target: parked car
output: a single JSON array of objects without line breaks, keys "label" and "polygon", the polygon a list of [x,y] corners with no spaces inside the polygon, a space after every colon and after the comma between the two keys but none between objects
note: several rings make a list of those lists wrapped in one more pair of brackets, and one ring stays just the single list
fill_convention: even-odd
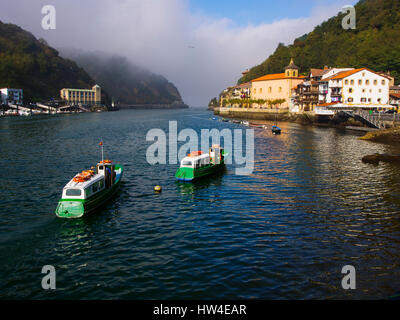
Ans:
[{"label": "parked car", "polygon": [[387,114],[393,114],[397,112],[394,110],[388,110],[384,112]]}]

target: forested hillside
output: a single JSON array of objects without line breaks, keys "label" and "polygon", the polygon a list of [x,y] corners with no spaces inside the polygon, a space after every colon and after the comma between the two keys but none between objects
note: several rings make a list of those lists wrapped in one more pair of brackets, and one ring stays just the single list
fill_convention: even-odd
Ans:
[{"label": "forested hillside", "polygon": [[60,89],[65,88],[91,88],[95,83],[93,79],[81,68],[74,62],[59,56],[58,51],[47,45],[46,41],[42,39],[36,39],[32,34],[13,24],[5,24],[0,21],[0,87],[21,88],[24,90],[24,98],[25,102],[41,100],[52,98],[58,99],[60,95]]},{"label": "forested hillside", "polygon": [[280,44],[274,53],[265,61],[261,64],[252,68],[249,73],[237,81],[240,84],[270,73],[280,73],[288,63],[291,57],[295,58],[295,63],[300,67],[302,73],[308,72],[311,68],[322,68],[326,65],[332,67],[352,67],[356,68],[367,67],[376,71],[390,71],[396,78],[396,83],[400,82],[400,0],[362,0],[355,5],[356,11],[357,24],[355,30],[343,30],[342,21],[345,15],[341,13],[318,26],[310,33],[295,40],[293,44],[287,46]]}]

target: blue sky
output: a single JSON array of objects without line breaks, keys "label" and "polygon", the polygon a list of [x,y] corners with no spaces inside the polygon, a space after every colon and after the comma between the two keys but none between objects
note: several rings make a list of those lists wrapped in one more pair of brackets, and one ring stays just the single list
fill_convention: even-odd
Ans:
[{"label": "blue sky", "polygon": [[[225,0],[189,0],[190,8],[194,12],[200,12],[217,19],[223,18],[227,18],[231,20],[238,26],[252,25],[264,23],[269,23],[286,18],[290,19],[309,16],[313,9],[324,6],[331,6],[336,4],[341,5],[344,1],[330,0],[245,0],[241,1]],[[358,1],[352,0],[348,0],[347,4],[354,4]],[[332,12],[333,17],[338,12]]]}]

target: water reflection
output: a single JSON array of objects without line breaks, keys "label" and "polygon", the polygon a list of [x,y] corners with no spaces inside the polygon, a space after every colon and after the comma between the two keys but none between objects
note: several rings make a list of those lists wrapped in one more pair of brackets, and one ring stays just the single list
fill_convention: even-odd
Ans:
[{"label": "water reflection", "polygon": [[222,185],[224,175],[226,175],[228,171],[225,166],[222,170],[210,176],[205,177],[192,182],[188,182],[176,181],[175,183],[177,187],[179,193],[184,196],[190,196],[192,200],[195,198],[197,193],[201,192],[210,188],[211,187],[218,187]]}]

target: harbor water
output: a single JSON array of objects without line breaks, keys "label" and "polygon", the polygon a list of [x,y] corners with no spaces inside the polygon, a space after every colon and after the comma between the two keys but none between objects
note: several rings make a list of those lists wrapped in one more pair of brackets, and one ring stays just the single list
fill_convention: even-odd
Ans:
[{"label": "harbor water", "polygon": [[[253,174],[246,176],[235,175],[235,164],[228,165],[224,173],[193,183],[178,183],[173,179],[179,164],[151,165],[146,161],[146,151],[152,143],[145,140],[148,130],[159,128],[168,133],[169,121],[177,121],[179,130],[190,128],[199,133],[201,129],[247,129],[243,125],[213,120],[211,112],[195,109],[184,110],[131,110],[115,112],[9,118],[0,118],[0,164],[2,172],[0,182],[0,299],[384,299],[400,291],[400,166],[393,164],[368,165],[361,162],[363,156],[378,152],[400,153],[395,147],[357,140],[362,133],[346,132],[339,129],[304,126],[293,123],[279,123],[283,135],[273,136],[270,130],[255,128],[255,159]],[[64,185],[78,172],[95,164],[101,158],[100,139],[104,142],[105,156],[125,166],[123,183],[117,196],[98,212],[82,219],[66,220],[57,218],[54,213]],[[47,264],[56,268],[56,290],[42,290],[42,268]],[[347,290],[342,289],[342,268],[347,265],[355,266],[357,289]],[[153,193],[156,185],[162,186],[163,193]]]}]

